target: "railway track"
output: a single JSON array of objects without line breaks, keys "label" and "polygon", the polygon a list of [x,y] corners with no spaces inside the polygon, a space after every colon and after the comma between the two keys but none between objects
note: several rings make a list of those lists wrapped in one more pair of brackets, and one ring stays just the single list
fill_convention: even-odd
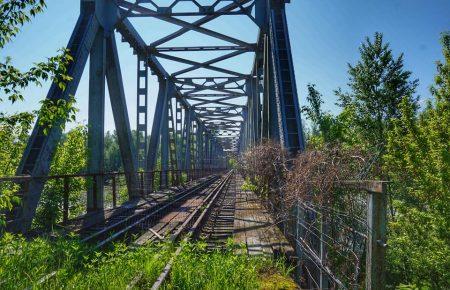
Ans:
[{"label": "railway track", "polygon": [[[132,247],[142,246],[154,240],[167,240],[178,241],[184,234],[189,233],[189,236],[198,236],[201,227],[205,224],[214,203],[216,202],[217,198],[227,185],[232,175],[231,171],[222,177],[216,176],[210,177],[185,190],[179,192],[168,198],[155,198],[150,202],[124,210],[118,215],[112,217],[99,224],[80,230],[79,233],[82,242],[94,244],[93,249],[98,249],[118,240],[131,244]],[[56,275],[59,269],[41,278],[36,285],[41,285]],[[139,282],[139,276],[132,280],[132,284]]]},{"label": "railway track", "polygon": [[187,208],[192,206],[191,201],[198,199],[208,191],[210,186],[219,180],[219,176],[213,176],[200,183],[178,193],[173,196],[158,202],[154,201],[147,203],[143,207],[131,209],[121,213],[120,215],[114,216],[104,222],[80,231],[80,235],[82,238],[82,242],[86,242],[95,244],[94,249],[100,248],[116,240],[129,241],[132,236],[139,235],[143,232],[156,232],[151,227],[162,218],[179,208]]},{"label": "railway track", "polygon": [[211,213],[205,225],[202,229],[200,234],[200,238],[206,241],[209,249],[223,249],[226,245],[229,238],[232,238],[233,234],[234,224],[235,209],[237,186],[236,180],[234,177],[227,185],[224,194],[220,195],[217,201],[212,208]]},{"label": "railway track", "polygon": [[[223,192],[228,190],[229,183],[233,175],[233,171],[230,171],[217,185],[213,187],[213,189],[204,200],[202,206],[197,208],[185,221],[181,227],[171,237],[171,241],[177,241],[183,233],[186,233],[183,241],[199,238],[201,230],[207,222],[214,206]],[[165,267],[151,289],[154,290],[160,289],[168,277],[175,259],[182,251],[183,243],[176,250],[174,254]],[[131,289],[139,279],[133,279],[132,283],[127,288]]]}]

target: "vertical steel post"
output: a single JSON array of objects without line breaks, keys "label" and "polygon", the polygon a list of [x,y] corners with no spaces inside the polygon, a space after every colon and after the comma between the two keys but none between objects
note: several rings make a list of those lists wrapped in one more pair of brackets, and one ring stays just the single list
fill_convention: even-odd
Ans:
[{"label": "vertical steel post", "polygon": [[366,289],[371,290],[381,290],[385,289],[385,264],[386,240],[387,205],[387,184],[382,181],[380,190],[368,192],[368,212],[367,216],[368,232],[367,238],[368,242],[366,248]]},{"label": "vertical steel post", "polygon": [[161,185],[167,187],[168,185],[168,181],[169,159],[169,149],[170,144],[169,127],[169,111],[170,101],[171,95],[168,95],[165,101],[164,111],[162,116],[161,137],[161,141],[160,145],[161,149],[161,172],[162,170],[161,179]]},{"label": "vertical steel post", "polygon": [[300,205],[301,202],[298,200],[295,208],[296,214],[295,237],[295,250],[297,258],[298,258],[296,267],[297,281],[299,283],[300,287],[304,287],[305,281],[305,276],[304,278],[305,273],[303,271],[304,260],[305,258],[303,252],[301,239],[305,238],[305,230],[301,225],[305,220],[305,211]]},{"label": "vertical steel post", "polygon": [[254,77],[252,81],[252,104],[253,108],[252,109],[253,125],[252,129],[254,133],[254,143],[256,144],[259,142],[260,138],[260,129],[261,115],[259,86],[258,63],[256,63],[255,68],[255,73]]},{"label": "vertical steel post", "polygon": [[[175,144],[176,155],[175,153],[176,161],[176,170],[182,170],[184,165],[183,158],[184,160],[184,154],[182,153],[183,141],[182,120],[183,112],[183,108],[181,103],[179,99],[177,98],[176,97],[175,110],[175,126],[174,130]],[[178,172],[177,175],[179,179],[181,176]]]},{"label": "vertical steel post", "polygon": [[197,162],[196,160],[197,165],[197,169],[202,170],[203,170],[203,129],[201,123],[198,123],[197,121],[197,132],[196,136],[197,146]]},{"label": "vertical steel post", "polygon": [[[88,124],[88,173],[94,174],[103,173],[104,169],[104,128],[105,106],[105,85],[106,63],[106,44],[103,29],[99,29],[90,52],[89,88]],[[88,212],[96,209],[103,209],[104,205],[104,199],[103,180],[99,180],[95,185],[97,188],[93,189],[94,183],[89,186],[87,194],[87,208]],[[94,191],[97,193],[95,201],[94,199]]]},{"label": "vertical steel post", "polygon": [[117,174],[113,173],[112,178],[112,196],[113,208],[115,208],[117,204],[117,190],[116,179],[116,175]]},{"label": "vertical steel post", "polygon": [[184,164],[183,166],[184,170],[190,170],[191,168],[191,139],[192,115],[193,115],[191,110],[190,109],[186,109],[185,114],[185,128],[183,142],[184,140]]},{"label": "vertical steel post", "polygon": [[142,55],[138,55],[137,60],[137,90],[136,133],[136,152],[137,156],[138,168],[144,169],[146,160],[147,148],[147,130],[148,126],[147,122],[148,118],[148,66],[147,57]]},{"label": "vertical steel post", "polygon": [[269,43],[268,36],[264,34],[263,62],[263,96],[262,117],[262,121],[261,136],[266,139],[270,138],[270,120],[269,103],[270,95],[269,86],[270,82],[269,77],[270,73],[269,50]]},{"label": "vertical steel post", "polygon": [[162,128],[166,118],[164,117],[167,113],[167,100],[169,96],[172,92],[173,87],[168,80],[161,77],[158,78],[159,84],[159,89],[158,94],[153,121],[152,129],[148,148],[147,157],[146,170],[149,171],[155,170],[158,156],[158,149],[161,143],[160,138],[162,132]]}]

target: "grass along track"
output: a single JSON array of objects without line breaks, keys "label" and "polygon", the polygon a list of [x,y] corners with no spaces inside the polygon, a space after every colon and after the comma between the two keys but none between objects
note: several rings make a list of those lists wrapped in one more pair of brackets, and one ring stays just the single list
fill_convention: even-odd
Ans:
[{"label": "grass along track", "polygon": [[[80,232],[81,240],[81,244],[90,244],[90,246],[82,247],[86,249],[84,257],[90,257],[90,253],[118,241],[125,242],[129,242],[135,239],[136,235],[144,232],[143,236],[149,236],[149,232],[161,240],[166,233],[158,233],[149,226],[165,217],[177,208],[192,208],[192,202],[207,194],[210,189],[209,187],[217,181],[218,177],[214,176],[206,179],[205,181],[195,185],[191,188],[186,189],[166,200],[157,204],[153,202],[149,204],[125,211],[118,216],[114,216],[103,224],[90,227]],[[66,276],[68,271],[65,267],[56,267],[58,270],[50,271],[35,281],[32,279],[30,287],[43,286],[44,289],[55,280],[61,280],[56,277]],[[160,231],[167,230],[167,227],[161,227]],[[174,225],[169,220],[165,223]],[[94,262],[97,262],[97,258],[93,257]],[[93,255],[99,256],[98,252]],[[73,268],[68,272],[73,272]],[[148,239],[149,242],[154,239]]]},{"label": "grass along track", "polygon": [[[108,251],[94,251],[95,242],[90,244],[67,240],[59,240],[50,244],[30,246],[28,241],[29,249],[25,249],[27,259],[35,264],[31,267],[21,266],[29,269],[17,275],[10,274],[11,267],[5,267],[3,273],[0,265],[0,282],[7,271],[10,275],[4,284],[0,284],[0,289],[23,289],[30,285],[35,289],[150,289],[161,273],[167,266],[168,261],[172,259],[171,270],[160,285],[161,289],[257,289],[253,286],[261,284],[262,276],[269,277],[267,273],[275,273],[284,279],[283,268],[279,268],[278,264],[266,258],[258,257],[248,257],[244,255],[235,255],[231,249],[222,251],[212,251],[206,250],[205,243],[200,242],[195,244],[184,241],[181,242],[182,247],[176,248],[176,244],[169,241],[176,241],[187,236],[197,237],[203,225],[207,223],[208,217],[215,202],[223,196],[216,190],[220,182],[216,181],[202,193],[196,194],[181,203],[178,217],[180,221],[183,216],[183,222],[175,222],[176,218],[172,212],[161,215],[159,220],[151,226],[153,230],[170,242],[155,243],[158,239],[156,234],[150,231],[145,231],[141,234],[128,236],[126,240],[123,235],[119,240],[130,242],[128,247],[125,243],[117,243],[112,247],[108,247]],[[60,269],[53,277],[38,285],[35,281],[37,277],[41,276],[53,267]],[[55,263],[52,249],[63,259]],[[230,285],[224,288],[211,288],[212,285]],[[176,226],[171,231],[167,225],[171,221]],[[246,277],[244,285],[237,277]],[[203,196],[204,203],[198,201],[199,195]],[[166,226],[157,227],[162,221],[166,222]],[[202,261],[212,266],[205,268]],[[44,247],[48,252],[43,255]],[[29,274],[31,279],[24,278]],[[176,257],[173,255],[180,249]],[[192,280],[192,275],[198,276]],[[189,274],[193,269],[198,270]],[[186,260],[193,263],[186,264]],[[226,184],[224,190],[230,185]],[[28,272],[26,276],[22,274]]]}]

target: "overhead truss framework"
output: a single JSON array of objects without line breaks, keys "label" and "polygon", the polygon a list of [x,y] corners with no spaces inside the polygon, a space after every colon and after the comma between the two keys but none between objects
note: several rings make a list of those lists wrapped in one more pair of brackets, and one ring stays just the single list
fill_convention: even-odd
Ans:
[{"label": "overhead truss framework", "polygon": [[[51,86],[47,98],[54,99],[67,99],[76,92],[82,73],[89,57],[89,80],[88,173],[103,173],[104,146],[105,85],[107,81],[124,169],[127,173],[127,185],[130,198],[137,196],[138,168],[148,170],[193,169],[225,166],[227,152],[238,153],[266,138],[277,140],[293,154],[304,149],[303,136],[285,10],[286,0],[81,0],[81,12],[67,47],[74,58],[68,69],[73,79],[62,92],[55,84]],[[17,173],[38,176],[48,176],[52,156],[62,133],[59,126],[53,126],[46,135],[37,121],[30,138]],[[131,131],[115,37],[116,33],[120,34],[123,41],[130,45],[137,56],[137,140],[133,141]],[[26,231],[30,226],[36,210],[44,184],[41,179],[33,179],[19,209],[17,223],[12,227],[20,231]],[[135,22],[146,18],[161,21],[177,29],[158,39],[145,39]],[[228,17],[242,17],[249,23],[241,28],[253,26],[256,33],[252,40],[238,38],[239,33],[226,33],[227,24],[213,25],[218,19]],[[88,211],[103,210],[103,181],[93,182],[88,194]],[[152,128],[147,122],[148,107],[152,98],[149,94],[149,72],[157,76],[159,85]],[[250,58],[248,69],[231,63],[238,62],[244,58]],[[190,41],[184,45],[180,43],[188,34]],[[162,183],[166,182],[167,176],[162,175]],[[144,29],[153,29],[147,24]]]}]

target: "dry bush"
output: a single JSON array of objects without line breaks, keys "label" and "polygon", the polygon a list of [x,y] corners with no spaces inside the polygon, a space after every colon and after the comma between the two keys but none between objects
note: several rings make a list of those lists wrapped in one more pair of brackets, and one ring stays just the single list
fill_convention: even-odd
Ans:
[{"label": "dry bush", "polygon": [[285,177],[286,171],[285,161],[287,156],[287,151],[279,144],[270,140],[266,140],[260,144],[249,149],[245,152],[239,162],[239,170],[244,177],[249,179],[256,188],[256,193],[265,198],[267,198],[272,193],[276,192],[283,183]]},{"label": "dry bush", "polygon": [[344,184],[340,181],[357,180],[361,179],[361,175],[366,169],[369,158],[365,157],[360,150],[354,149],[346,149],[338,146],[326,147],[324,149],[304,152],[297,156],[291,169],[287,174],[285,184],[283,190],[285,192],[284,201],[287,207],[298,201],[308,201],[321,204],[333,202],[334,196],[335,189],[344,187]]},{"label": "dry bush", "polygon": [[[294,160],[289,160],[287,153],[279,144],[268,141],[250,149],[242,156],[239,165],[242,174],[249,179],[256,188],[256,192],[264,198],[266,207],[271,213],[275,222],[281,225],[286,236],[292,243],[300,243],[303,253],[318,257],[320,241],[324,241],[324,249],[326,256],[322,262],[325,266],[329,267],[345,285],[359,285],[364,269],[364,251],[365,243],[364,236],[359,234],[366,232],[367,228],[364,222],[366,211],[365,193],[360,190],[349,188],[347,180],[358,181],[369,177],[376,157],[356,149],[349,149],[338,146],[329,147],[325,146],[319,150],[310,150],[297,155]],[[298,220],[297,211],[303,212],[303,220]],[[296,223],[302,224],[297,228],[303,233],[296,235]],[[308,268],[314,271],[314,264],[307,264]]]}]

